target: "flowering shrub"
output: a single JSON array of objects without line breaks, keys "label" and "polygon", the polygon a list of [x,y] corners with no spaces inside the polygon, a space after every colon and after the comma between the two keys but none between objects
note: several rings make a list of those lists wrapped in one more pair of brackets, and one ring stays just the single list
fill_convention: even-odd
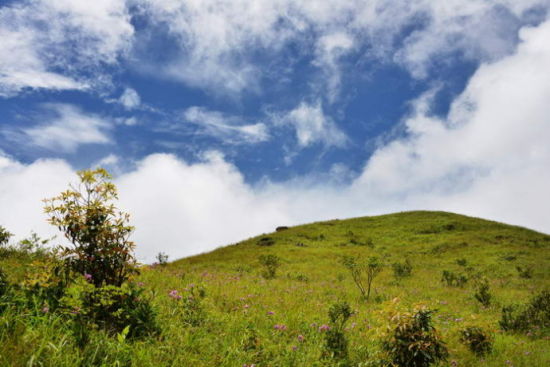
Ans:
[{"label": "flowering shrub", "polygon": [[56,197],[45,200],[45,211],[49,216],[49,222],[60,229],[73,246],[64,249],[64,255],[69,268],[76,273],[93,275],[92,281],[95,286],[110,285],[119,286],[136,272],[135,261],[132,252],[135,244],[128,239],[134,228],[128,225],[129,215],[118,210],[113,204],[113,200],[117,199],[117,189],[110,181],[111,177],[107,171],[101,168],[94,170],[78,171],[80,182],[77,187],[73,187]]}]

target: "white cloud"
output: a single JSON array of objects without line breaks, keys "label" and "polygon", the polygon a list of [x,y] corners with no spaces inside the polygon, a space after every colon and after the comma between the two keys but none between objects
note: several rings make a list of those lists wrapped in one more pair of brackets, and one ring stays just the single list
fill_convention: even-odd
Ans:
[{"label": "white cloud", "polygon": [[130,88],[126,88],[120,97],[119,96],[118,102],[123,105],[126,109],[130,110],[136,108],[140,105],[141,101],[141,99],[138,93],[134,89]]},{"label": "white cloud", "polygon": [[337,128],[335,124],[328,116],[324,114],[323,109],[319,101],[313,104],[309,104],[305,102],[300,103],[296,108],[281,116],[275,116],[275,124],[287,124],[292,126],[295,130],[298,143],[301,147],[306,147],[316,143],[321,143],[327,146],[332,146],[341,147],[345,146],[348,140],[347,136]]},{"label": "white cloud", "polygon": [[21,129],[11,129],[4,132],[7,137],[17,141],[24,141],[28,146],[30,145],[51,150],[57,150],[65,152],[74,152],[80,145],[89,144],[105,144],[112,143],[108,133],[112,126],[110,122],[98,116],[91,114],[86,114],[74,106],[66,104],[43,104],[44,114],[43,119],[48,121],[32,127]]},{"label": "white cloud", "polygon": [[134,31],[131,24],[125,0],[100,0],[91,2],[84,0],[23,0],[0,8],[0,88],[0,96],[12,96],[26,89],[85,89],[97,83],[103,83],[103,77],[98,76],[100,65],[116,63],[119,56],[128,50]]},{"label": "white cloud", "polygon": [[[493,61],[513,52],[517,43],[516,32],[519,26],[531,20],[528,10],[539,7],[539,14],[550,8],[547,0],[532,0],[520,1],[450,0],[446,1],[426,0],[412,2],[407,0],[356,0],[350,1],[328,0],[260,0],[252,2],[244,0],[198,0],[194,1],[174,0],[138,0],[152,23],[165,27],[173,37],[179,51],[164,72],[189,84],[216,92],[257,91],[263,78],[273,70],[258,62],[257,55],[259,51],[271,60],[277,60],[278,52],[291,42],[299,45],[303,54],[313,50],[314,64],[321,68],[326,79],[327,98],[332,101],[336,98],[342,72],[339,60],[345,54],[355,50],[366,50],[366,59],[381,58],[403,65],[416,77],[425,77],[433,62],[441,62],[457,52],[472,60]],[[402,33],[413,25],[417,26],[409,36]],[[286,64],[289,60],[279,60]]]},{"label": "white cloud", "polygon": [[[449,210],[526,226],[550,233],[550,189],[550,146],[550,121],[548,115],[548,102],[550,98],[550,74],[546,72],[550,61],[550,21],[538,27],[521,29],[521,44],[513,54],[498,61],[483,65],[470,80],[464,93],[455,100],[448,118],[439,119],[429,115],[430,96],[417,102],[417,112],[404,122],[408,130],[408,137],[394,141],[377,150],[359,177],[349,186],[335,186],[306,178],[279,183],[263,182],[255,187],[247,184],[236,167],[225,161],[219,154],[211,153],[204,161],[191,164],[170,155],[157,154],[144,158],[134,170],[120,175],[115,182],[120,190],[121,206],[132,213],[132,221],[136,228],[135,237],[139,258],[151,261],[157,252],[166,251],[172,258],[198,253],[257,234],[273,230],[278,225],[289,225],[324,219],[382,213],[411,209],[428,209]],[[30,228],[47,232],[40,200],[64,189],[74,178],[68,165],[61,161],[39,161],[26,165],[0,156],[0,203],[11,210],[0,210],[0,223],[20,236],[27,234]],[[345,172],[345,167],[335,167],[336,174]]]},{"label": "white cloud", "polygon": [[201,127],[204,133],[217,138],[227,143],[237,144],[248,143],[252,144],[262,142],[269,139],[269,134],[266,126],[262,123],[251,124],[243,125],[239,118],[227,115],[217,111],[211,111],[201,107],[193,106],[184,111],[183,116],[186,122],[195,124]]}]

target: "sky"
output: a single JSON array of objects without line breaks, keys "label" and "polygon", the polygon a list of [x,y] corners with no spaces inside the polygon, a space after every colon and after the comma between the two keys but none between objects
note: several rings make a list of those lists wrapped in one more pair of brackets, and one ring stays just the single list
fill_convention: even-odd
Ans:
[{"label": "sky", "polygon": [[412,210],[444,210],[506,222],[550,233],[550,0],[253,0],[0,0],[0,224],[22,239],[34,231],[43,237],[62,236],[46,222],[42,199],[52,197],[76,181],[75,171],[101,166],[111,171],[120,194],[119,206],[131,214],[138,260],[150,263],[161,250],[174,259],[203,252],[272,230],[277,226]]}]

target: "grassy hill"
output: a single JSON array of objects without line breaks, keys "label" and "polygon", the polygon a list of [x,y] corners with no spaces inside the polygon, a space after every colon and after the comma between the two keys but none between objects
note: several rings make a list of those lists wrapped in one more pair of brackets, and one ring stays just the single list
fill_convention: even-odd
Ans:
[{"label": "grassy hill", "polygon": [[[433,316],[434,325],[449,348],[448,362],[441,365],[462,366],[550,366],[550,341],[546,333],[533,338],[530,331],[518,333],[502,332],[498,324],[503,306],[528,302],[533,295],[550,287],[550,236],[519,227],[443,212],[406,212],[388,215],[321,222],[294,227],[263,235],[207,253],[144,269],[137,280],[157,310],[162,334],[157,338],[129,342],[123,338],[109,339],[97,333],[83,350],[72,343],[61,321],[51,317],[20,330],[3,315],[0,327],[0,365],[45,365],[50,366],[83,365],[184,366],[337,366],[337,361],[321,358],[325,342],[322,325],[329,324],[327,311],[334,302],[347,301],[355,312],[346,326],[345,334],[349,344],[350,364],[356,366],[374,366],[381,357],[381,341],[390,326],[389,315],[399,309],[403,312],[421,304],[438,311]],[[353,256],[360,262],[376,256],[383,269],[374,280],[372,293],[368,302],[362,297],[348,270],[340,261],[344,255]],[[494,351],[487,356],[477,357],[460,342],[460,330],[468,326],[479,326],[494,333]],[[281,261],[274,279],[265,279],[259,256],[272,254]],[[485,278],[489,283],[490,303],[486,308],[473,296]],[[18,275],[16,259],[3,258],[0,263],[15,279]],[[442,280],[443,271],[464,278],[461,286],[449,285]],[[413,267],[409,276],[396,277],[394,265],[407,263]],[[195,303],[184,303],[188,295],[194,295]]]}]

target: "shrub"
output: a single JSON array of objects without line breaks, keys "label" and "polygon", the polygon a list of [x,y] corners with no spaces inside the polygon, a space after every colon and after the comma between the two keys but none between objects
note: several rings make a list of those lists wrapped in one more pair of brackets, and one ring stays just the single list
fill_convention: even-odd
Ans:
[{"label": "shrub", "polygon": [[406,259],[404,263],[394,263],[392,266],[395,278],[402,278],[411,276],[412,270],[412,265],[408,259]]},{"label": "shrub", "polygon": [[440,361],[445,361],[448,356],[448,351],[445,344],[441,339],[435,328],[432,325],[431,317],[434,311],[424,307],[416,309],[411,313],[397,313],[392,315],[391,320],[396,324],[389,327],[388,334],[382,345],[383,349],[388,355],[388,357],[395,366],[410,367],[427,367]]},{"label": "shrub", "polygon": [[4,269],[0,268],[0,297],[4,296],[7,293],[9,285],[7,278],[7,276],[3,270]]},{"label": "shrub", "polygon": [[484,307],[488,307],[490,305],[492,297],[490,293],[490,289],[488,281],[486,279],[482,279],[477,286],[476,292],[474,295],[475,299],[481,303]]},{"label": "shrub", "polygon": [[259,239],[257,243],[258,246],[271,246],[275,244],[275,240],[273,238],[269,237],[263,237]]},{"label": "shrub", "polygon": [[520,306],[507,306],[502,309],[502,316],[499,324],[501,329],[507,331],[520,332],[535,331],[537,330],[543,333],[548,331],[550,328],[550,290],[545,290],[533,297],[526,305]]},{"label": "shrub", "polygon": [[516,266],[516,269],[518,272],[519,277],[527,279],[531,279],[532,277],[532,267],[526,267]]},{"label": "shrub", "polygon": [[117,191],[108,172],[102,168],[94,170],[78,171],[80,182],[77,187],[73,187],[56,197],[45,200],[45,211],[49,216],[49,222],[59,228],[74,246],[63,249],[67,265],[74,272],[92,276],[91,280],[97,287],[104,284],[119,286],[128,279],[130,275],[136,273],[135,262],[132,252],[135,244],[128,239],[134,228],[128,225],[129,215],[120,211],[114,206],[113,202],[117,197]]},{"label": "shrub", "polygon": [[[344,256],[341,261],[344,266],[348,269],[354,282],[360,291],[363,298],[368,301],[370,297],[371,289],[374,278],[382,271],[382,266],[377,257],[371,257],[367,263],[368,264],[361,264],[358,258],[351,256]],[[363,276],[366,273],[367,278],[365,287]]]},{"label": "shrub", "polygon": [[13,235],[4,228],[5,227],[0,226],[0,246],[8,245],[7,244]]},{"label": "shrub", "polygon": [[459,266],[465,267],[467,264],[467,260],[464,258],[459,258],[461,259],[457,259],[456,262]]},{"label": "shrub", "polygon": [[275,278],[276,274],[276,271],[280,265],[280,259],[279,257],[275,255],[270,254],[268,255],[261,255],[259,256],[259,260],[260,264],[264,266],[264,270],[262,272],[262,276],[266,279],[271,279]]},{"label": "shrub", "polygon": [[466,275],[462,274],[456,274],[450,271],[446,270],[445,269],[442,273],[442,277],[441,281],[447,285],[447,286],[458,287],[462,287],[467,283],[468,279]]},{"label": "shrub", "polygon": [[491,352],[493,344],[493,339],[491,335],[479,327],[468,327],[460,330],[460,341],[468,347],[470,351],[478,356],[482,356],[487,354]]},{"label": "shrub", "polygon": [[325,342],[323,356],[341,360],[346,360],[348,357],[348,341],[344,333],[345,325],[353,313],[348,303],[346,302],[339,302],[341,303],[336,303],[331,306],[328,313],[330,321],[330,326],[325,332]]},{"label": "shrub", "polygon": [[168,260],[169,256],[163,252],[159,252],[156,257],[158,265],[164,266],[168,264]]},{"label": "shrub", "polygon": [[128,283],[119,286],[112,286],[96,287],[85,281],[79,281],[68,288],[66,296],[61,301],[65,314],[71,317],[75,323],[73,330],[78,332],[81,338],[86,333],[85,329],[101,329],[112,335],[123,332],[127,328],[126,332],[129,338],[137,338],[155,334],[160,331],[156,323],[156,315],[149,302],[144,296],[143,289]]}]

